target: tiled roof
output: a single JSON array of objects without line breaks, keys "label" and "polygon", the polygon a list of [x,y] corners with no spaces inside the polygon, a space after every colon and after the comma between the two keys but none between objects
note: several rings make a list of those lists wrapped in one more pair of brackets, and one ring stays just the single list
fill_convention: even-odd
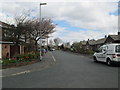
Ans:
[{"label": "tiled roof", "polygon": [[103,44],[105,42],[106,38],[104,38],[96,40],[95,44]]},{"label": "tiled roof", "polygon": [[118,40],[118,35],[109,35],[109,37],[110,37],[114,40]]},{"label": "tiled roof", "polygon": [[89,45],[95,45],[96,41],[94,40],[88,40]]}]

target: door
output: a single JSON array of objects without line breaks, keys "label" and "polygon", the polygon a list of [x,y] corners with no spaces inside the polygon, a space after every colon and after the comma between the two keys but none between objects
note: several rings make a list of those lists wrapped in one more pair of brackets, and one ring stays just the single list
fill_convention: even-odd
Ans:
[{"label": "door", "polygon": [[10,45],[10,58],[11,58],[17,54],[20,54],[20,46],[12,45]]},{"label": "door", "polygon": [[97,52],[96,54],[97,58],[98,61],[102,61],[102,57],[103,53],[102,51],[103,47],[100,47]]},{"label": "door", "polygon": [[108,49],[108,46],[103,46],[102,48],[101,61],[106,62],[106,57]]}]

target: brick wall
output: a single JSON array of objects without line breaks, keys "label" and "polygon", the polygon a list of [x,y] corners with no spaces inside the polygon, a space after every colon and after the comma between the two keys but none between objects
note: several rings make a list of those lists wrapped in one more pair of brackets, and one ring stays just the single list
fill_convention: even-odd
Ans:
[{"label": "brick wall", "polygon": [[2,58],[10,57],[10,45],[8,44],[2,44]]}]

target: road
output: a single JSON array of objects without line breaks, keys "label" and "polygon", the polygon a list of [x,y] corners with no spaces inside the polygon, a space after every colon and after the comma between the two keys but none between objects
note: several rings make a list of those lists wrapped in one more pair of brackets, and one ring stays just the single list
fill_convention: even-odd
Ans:
[{"label": "road", "polygon": [[57,51],[53,51],[51,54],[51,56],[56,64],[52,66],[51,67],[41,71],[35,71],[30,73],[24,74],[8,77],[3,77],[3,88],[117,88],[118,86],[118,67],[110,67],[102,63],[94,63],[89,57],[77,54],[69,53],[71,52]]}]

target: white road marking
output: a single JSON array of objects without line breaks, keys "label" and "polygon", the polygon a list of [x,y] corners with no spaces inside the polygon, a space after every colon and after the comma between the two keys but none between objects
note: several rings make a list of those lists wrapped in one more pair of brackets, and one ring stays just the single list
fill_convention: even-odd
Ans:
[{"label": "white road marking", "polygon": [[56,61],[56,60],[52,53],[53,52],[50,52],[54,61],[55,63]]},{"label": "white road marking", "polygon": [[56,60],[54,56],[52,54],[52,57],[54,61],[55,63],[56,61]]},{"label": "white road marking", "polygon": [[21,72],[14,74],[11,75],[13,76],[18,75],[26,73],[27,73],[31,72],[29,70],[27,71]]}]

